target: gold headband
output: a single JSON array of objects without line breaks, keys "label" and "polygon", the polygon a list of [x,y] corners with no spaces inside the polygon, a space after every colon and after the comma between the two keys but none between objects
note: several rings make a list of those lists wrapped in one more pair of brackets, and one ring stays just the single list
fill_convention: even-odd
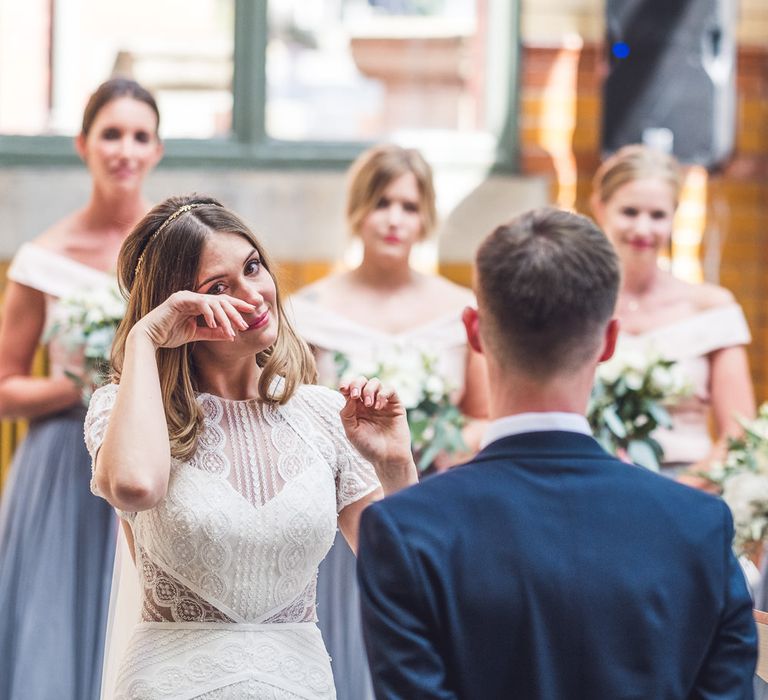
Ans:
[{"label": "gold headband", "polygon": [[182,206],[165,219],[155,232],[151,235],[144,247],[138,259],[134,273],[134,281],[136,278],[141,268],[144,258],[147,249],[158,235],[174,220],[184,213],[193,209],[211,204],[206,202],[197,202],[188,204]]}]

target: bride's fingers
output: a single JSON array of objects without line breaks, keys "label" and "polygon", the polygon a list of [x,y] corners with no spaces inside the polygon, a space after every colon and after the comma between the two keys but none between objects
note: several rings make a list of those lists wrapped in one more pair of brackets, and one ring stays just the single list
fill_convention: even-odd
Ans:
[{"label": "bride's fingers", "polygon": [[238,312],[247,313],[252,313],[256,311],[256,307],[255,305],[240,299],[227,295],[220,295],[220,298],[233,306]]},{"label": "bride's fingers", "polygon": [[[393,392],[389,390],[383,390],[381,381],[377,378],[373,378],[369,379],[363,376],[359,376],[341,385],[339,389],[343,396],[349,399],[359,399],[366,407],[373,408],[379,408],[385,405]],[[379,398],[380,393],[382,397],[381,402]]]},{"label": "bride's fingers", "polygon": [[399,400],[394,389],[381,388],[377,394],[374,406],[375,409],[379,410],[391,402],[396,404]]},{"label": "bride's fingers", "polygon": [[339,388],[340,391],[345,397],[355,399],[360,398],[362,389],[368,380],[365,376],[359,376],[348,381]]},{"label": "bride's fingers", "polygon": [[248,324],[243,317],[241,313],[229,299],[221,299],[221,305],[223,309],[228,316],[233,325],[241,330],[245,330],[248,328]]},{"label": "bride's fingers", "polygon": [[376,392],[381,386],[381,382],[376,378],[369,378],[361,375],[351,380],[347,383],[347,388],[348,396],[353,399],[358,399],[367,406],[372,406],[374,401]]},{"label": "bride's fingers", "polygon": [[376,378],[372,378],[367,381],[361,389],[361,399],[366,407],[373,407],[376,401],[377,394],[382,387],[381,381]]},{"label": "bride's fingers", "polygon": [[199,310],[198,316],[202,316],[205,324],[208,328],[216,328],[216,323],[214,314],[211,308],[207,305],[203,305]]},{"label": "bride's fingers", "polygon": [[223,328],[219,327],[210,328],[205,326],[195,328],[195,332],[194,341],[222,341],[231,340],[232,338]]},{"label": "bride's fingers", "polygon": [[213,313],[216,320],[216,324],[220,327],[222,327],[229,337],[234,338],[236,334],[233,327],[232,322],[221,304],[217,301],[210,304]]}]

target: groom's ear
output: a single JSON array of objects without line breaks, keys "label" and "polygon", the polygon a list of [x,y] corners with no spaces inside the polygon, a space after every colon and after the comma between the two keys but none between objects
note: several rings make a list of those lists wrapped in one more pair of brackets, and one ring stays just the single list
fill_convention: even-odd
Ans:
[{"label": "groom's ear", "polygon": [[469,346],[475,351],[479,353],[483,352],[479,329],[479,315],[477,309],[467,305],[462,314],[462,319],[465,329]]},{"label": "groom's ear", "polygon": [[606,327],[603,340],[603,346],[601,354],[598,361],[603,362],[610,359],[614,353],[618,337],[619,327],[619,320],[616,318],[612,318]]}]

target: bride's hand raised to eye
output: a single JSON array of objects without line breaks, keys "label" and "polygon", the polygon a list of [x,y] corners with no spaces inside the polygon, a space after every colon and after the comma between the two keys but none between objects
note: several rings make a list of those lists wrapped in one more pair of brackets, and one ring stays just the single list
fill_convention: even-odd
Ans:
[{"label": "bride's hand raised to eye", "polygon": [[256,306],[228,295],[211,295],[188,291],[180,291],[174,293],[164,302],[143,317],[134,327],[133,331],[145,333],[155,346],[168,348],[177,347],[193,341],[234,340],[238,331],[244,331],[248,326],[242,315],[255,312]]}]

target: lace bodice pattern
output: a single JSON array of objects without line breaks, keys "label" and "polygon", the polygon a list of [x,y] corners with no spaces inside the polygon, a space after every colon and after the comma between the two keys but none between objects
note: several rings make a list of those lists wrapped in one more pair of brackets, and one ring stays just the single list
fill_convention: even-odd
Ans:
[{"label": "lace bodice pattern", "polygon": [[[205,393],[198,397],[205,418],[198,449],[189,462],[173,461],[167,495],[155,508],[137,513],[120,513],[131,525],[141,566],[140,574],[145,592],[144,619],[169,619],[177,621],[294,622],[314,620],[314,588],[317,567],[330,547],[335,534],[337,512],[379,486],[374,471],[346,440],[337,414],[344,399],[323,387],[305,386],[284,406],[272,406],[256,401],[228,401]],[[93,455],[101,442],[118,387],[110,384],[94,393],[86,424],[87,445]]]},{"label": "lace bodice pattern", "polygon": [[[244,694],[231,697],[273,697],[244,691],[254,680],[254,669],[262,668],[262,678],[281,687],[297,674],[307,674],[326,690],[284,697],[331,697],[330,669],[315,622],[315,591],[317,567],[330,548],[336,532],[338,511],[379,487],[374,470],[346,440],[338,414],[344,399],[337,393],[318,386],[302,386],[285,406],[272,406],[256,401],[230,401],[205,393],[197,397],[205,418],[196,453],[186,462],[173,460],[166,497],[152,509],[135,513],[120,512],[133,531],[142,598],[141,624],[123,664],[118,686],[131,698],[132,687],[159,689],[167,676],[170,650],[177,656],[174,668],[183,667],[193,688],[194,656],[205,645],[218,665],[225,670],[233,648],[229,635],[240,630],[238,651],[245,659],[263,652],[268,643],[281,651],[280,669],[264,670],[272,663],[254,658],[238,671]],[[95,391],[86,420],[86,444],[94,456],[103,439],[118,387],[110,384]]]}]

